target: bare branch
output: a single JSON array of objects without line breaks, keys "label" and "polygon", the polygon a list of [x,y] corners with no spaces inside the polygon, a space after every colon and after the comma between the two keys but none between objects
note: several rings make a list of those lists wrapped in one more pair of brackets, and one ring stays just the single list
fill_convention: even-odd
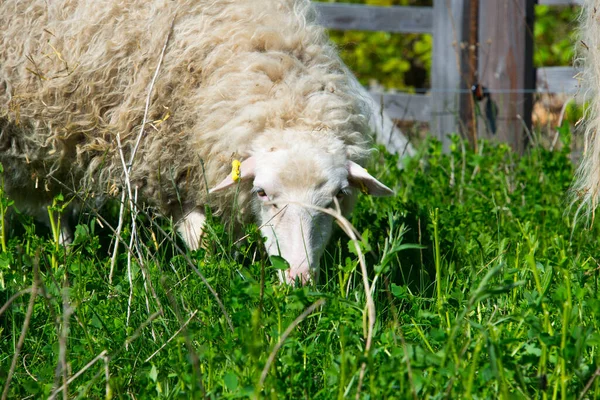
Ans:
[{"label": "bare branch", "polygon": [[1,399],[4,400],[7,398],[9,388],[16,366],[20,351],[24,343],[25,337],[32,317],[34,305],[37,295],[39,283],[39,254],[36,255],[33,262],[34,275],[28,307],[22,329],[18,340],[9,371],[8,372]]},{"label": "bare branch", "polygon": [[325,303],[325,299],[319,299],[305,310],[302,314],[297,317],[288,327],[284,332],[277,343],[274,347],[270,354],[264,367],[259,381],[257,394],[262,389],[264,382],[269,371],[270,367],[274,360],[277,353],[287,338],[297,326],[301,322],[317,308],[321,306]]}]

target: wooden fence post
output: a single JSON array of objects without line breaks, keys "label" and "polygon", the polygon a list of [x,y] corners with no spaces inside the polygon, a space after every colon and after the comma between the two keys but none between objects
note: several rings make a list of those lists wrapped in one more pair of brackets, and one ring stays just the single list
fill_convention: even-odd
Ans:
[{"label": "wooden fence post", "polygon": [[[529,137],[527,133],[531,127],[532,108],[537,77],[541,84],[539,90],[551,93],[576,93],[579,85],[573,77],[577,72],[570,67],[533,68],[533,35],[534,7],[536,3],[555,6],[581,4],[586,0],[433,0],[433,7],[415,7],[401,6],[385,7],[338,3],[315,3],[321,23],[332,29],[378,31],[432,33],[434,37],[431,76],[432,88],[429,94],[387,93],[370,92],[371,97],[394,119],[399,120],[430,122],[430,131],[442,141],[445,151],[450,146],[446,134],[460,132],[475,145],[474,126],[478,126],[477,137],[489,138],[490,119],[494,122],[496,140],[510,143],[518,152],[524,149]],[[469,88],[476,81],[488,89],[492,100],[488,102],[484,91],[476,122],[473,117],[473,100]],[[476,72],[472,67],[474,59],[478,59]],[[478,30],[478,43],[473,47]]]},{"label": "wooden fence post", "polygon": [[442,142],[444,150],[448,151],[449,145],[448,134],[459,132],[461,83],[460,62],[460,51],[461,43],[465,41],[463,26],[465,22],[465,8],[467,0],[433,0],[433,42],[432,73],[431,77],[432,87],[431,99],[432,103],[431,130]]},{"label": "wooden fence post", "polygon": [[487,87],[498,110],[496,138],[511,145],[518,152],[523,152],[531,130],[531,118],[533,103],[533,92],[536,87],[536,74],[533,65],[533,25],[535,0],[504,1],[492,0],[480,0],[479,29],[480,40],[479,57],[479,70],[480,82]]},{"label": "wooden fence post", "polygon": [[469,0],[465,2],[465,14],[466,20],[462,27],[463,33],[465,40],[460,47],[460,69],[461,77],[460,114],[461,126],[464,136],[467,137],[472,148],[477,152],[478,146],[478,134],[475,99],[471,92],[472,88],[478,81],[477,63],[479,36],[478,34],[479,12],[479,0]]}]

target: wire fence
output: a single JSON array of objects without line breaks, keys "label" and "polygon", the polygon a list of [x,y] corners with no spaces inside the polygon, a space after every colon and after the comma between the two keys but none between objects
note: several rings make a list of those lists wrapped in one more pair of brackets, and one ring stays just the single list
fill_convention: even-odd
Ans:
[{"label": "wire fence", "polygon": [[[397,32],[404,33],[428,33],[433,35],[433,46],[431,78],[432,88],[417,88],[410,91],[370,91],[371,96],[382,105],[389,116],[397,120],[428,122],[432,133],[437,135],[448,147],[447,133],[459,132],[476,144],[476,138],[490,134],[490,125],[496,138],[512,145],[516,150],[522,151],[528,140],[527,130],[531,130],[534,99],[535,94],[552,93],[575,94],[578,89],[575,69],[571,67],[557,67],[533,68],[533,38],[534,6],[538,4],[554,6],[579,5],[584,0],[433,0],[433,7],[417,7],[399,6],[383,7],[338,3],[316,3],[321,23],[329,29]],[[482,92],[479,99],[476,91]],[[482,106],[475,104],[479,100]]]}]

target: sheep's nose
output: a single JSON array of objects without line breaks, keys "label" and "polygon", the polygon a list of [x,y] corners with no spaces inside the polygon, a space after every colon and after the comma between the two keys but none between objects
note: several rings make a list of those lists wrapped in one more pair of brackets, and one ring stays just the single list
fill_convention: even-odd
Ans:
[{"label": "sheep's nose", "polygon": [[297,280],[300,285],[305,285],[309,283],[313,280],[313,271],[316,271],[317,265],[310,266],[306,261],[299,264],[290,263],[290,268],[285,271],[285,279],[288,284],[292,285],[296,283]]}]

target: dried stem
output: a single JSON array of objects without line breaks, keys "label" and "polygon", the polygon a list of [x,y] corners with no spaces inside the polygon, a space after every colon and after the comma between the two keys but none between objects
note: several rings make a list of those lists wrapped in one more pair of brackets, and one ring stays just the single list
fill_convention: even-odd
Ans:
[{"label": "dried stem", "polygon": [[[226,320],[232,333],[234,329],[231,319],[217,293],[197,267],[194,264],[188,254],[181,249],[177,244],[173,242],[173,245],[175,249],[184,259],[190,268],[199,276],[203,283],[209,290],[215,299],[223,314]],[[166,237],[168,237],[167,233],[154,221],[151,222],[159,232]]]},{"label": "dried stem", "polygon": [[580,400],[584,399],[587,392],[588,392],[592,385],[595,379],[599,376],[600,376],[600,368],[598,368],[594,373],[587,383],[583,390],[578,398]]},{"label": "dried stem", "polygon": [[6,303],[0,308],[0,316],[6,311],[15,300],[25,294],[30,293],[32,292],[33,288],[34,287],[30,287],[22,290],[16,293],[8,299]]},{"label": "dried stem", "polygon": [[[49,396],[48,400],[54,400],[57,394],[65,390],[67,385],[71,383],[85,372],[97,362],[102,359],[105,363],[104,372],[105,378],[108,380],[109,376],[109,371],[108,366],[110,360],[115,358],[123,349],[133,342],[136,338],[140,336],[142,330],[159,316],[163,315],[162,312],[156,312],[149,317],[144,323],[137,328],[133,335],[126,339],[125,346],[118,347],[116,351],[109,355],[107,350],[104,350],[93,359],[85,365],[82,369],[72,376],[66,381],[66,384],[58,388]],[[106,388],[108,394],[110,389],[109,382],[107,381]],[[92,380],[92,382],[103,373],[100,370],[100,374],[95,376]]]},{"label": "dried stem", "polygon": [[63,283],[62,293],[63,305],[62,322],[59,334],[59,353],[58,362],[55,373],[55,386],[57,386],[60,379],[62,376],[63,396],[64,400],[68,399],[67,363],[66,359],[67,349],[67,339],[69,331],[69,320],[74,311],[70,304],[68,296],[68,281],[66,275],[65,275]]},{"label": "dried stem", "polygon": [[[358,254],[366,300],[366,305],[368,322],[366,327],[363,327],[366,333],[365,338],[365,356],[369,355],[372,343],[372,339],[376,316],[376,311],[370,285],[364,256],[358,243],[360,236],[356,230],[352,225],[341,213],[337,199],[334,199],[336,210],[325,208],[303,203],[290,202],[290,204],[297,204],[307,208],[314,209],[334,217],[344,232],[349,236],[353,243]],[[363,380],[366,369],[366,361],[364,361],[361,366],[356,398],[359,398]]]},{"label": "dried stem", "polygon": [[130,172],[133,164],[134,159],[143,135],[144,130],[148,115],[151,98],[152,91],[160,69],[169,40],[173,31],[174,24],[175,22],[175,18],[173,18],[160,55],[156,69],[148,90],[145,106],[145,109],[143,118],[139,133],[133,150],[130,158],[127,172]]},{"label": "dried stem", "polygon": [[111,263],[109,277],[109,284],[112,284],[112,279],[117,256],[118,252],[119,243],[121,242],[120,237],[121,232],[123,224],[124,216],[125,202],[125,198],[126,192],[122,191],[119,214],[118,226],[117,226],[115,234],[116,234],[114,247],[113,250],[113,254],[111,258]]},{"label": "dried stem", "polygon": [[301,322],[317,308],[321,306],[325,303],[325,299],[320,299],[311,305],[288,326],[271,352],[264,367],[259,381],[257,394],[262,388],[267,375],[277,353],[287,338],[297,326]]},{"label": "dried stem", "polygon": [[68,379],[62,386],[58,388],[50,395],[48,399],[51,400],[55,399],[57,394],[61,392],[66,390],[68,384],[69,384],[79,377],[82,374],[86,371],[98,361],[102,359],[106,360],[105,358],[107,355],[107,350],[104,350],[89,362],[79,371]]},{"label": "dried stem", "polygon": [[553,139],[551,145],[549,149],[551,151],[553,151],[558,141],[558,140],[560,133],[560,128],[562,124],[566,110],[570,102],[574,100],[573,96],[572,98],[567,99],[563,105],[560,112],[558,121],[556,125],[557,127],[554,138]]},{"label": "dried stem", "polygon": [[[157,222],[150,218],[151,223],[158,232],[171,242],[176,252],[183,257],[188,265],[200,278],[215,299],[225,318],[231,331],[234,331],[233,325],[231,319],[218,295],[214,289],[194,264],[188,254],[184,251],[175,242],[162,228]],[[109,224],[107,220],[96,211],[92,209],[94,215],[106,225],[111,230],[118,240],[124,243],[123,239],[117,231]],[[50,177],[53,181],[63,188],[72,192],[72,189],[51,175]],[[81,200],[84,200],[81,195],[74,193],[75,196]],[[129,253],[134,251],[125,244]]]},{"label": "dried stem", "polygon": [[[120,157],[123,167],[130,211],[132,216],[132,224],[129,248],[132,249],[137,238],[136,223],[138,213],[137,204],[137,186],[135,189],[135,197],[134,197],[131,184],[130,175],[135,157],[141,141],[147,121],[153,89],[160,70],[166,49],[173,30],[175,19],[173,19],[163,45],[155,71],[154,75],[149,85],[145,105],[144,114],[138,135],[128,163],[126,164],[119,133],[116,137]],[[129,252],[127,262],[128,278],[130,286],[130,291],[128,301],[128,308],[126,322],[126,327],[129,326],[131,311],[131,305],[133,294],[133,287],[131,271],[131,252]],[[118,227],[117,229],[119,233],[123,223],[124,213],[124,194],[122,198]],[[118,246],[116,243],[111,262],[111,270],[108,281],[112,282],[112,273],[117,253]],[[135,245],[140,263],[142,263],[142,258],[137,245]]]},{"label": "dried stem", "polygon": [[180,328],[177,332],[173,335],[158,349],[150,356],[145,360],[146,364],[149,361],[157,354],[176,337],[178,336],[180,332],[185,329],[194,316],[198,313],[198,310],[195,310],[188,319]]},{"label": "dried stem", "polygon": [[33,263],[34,278],[32,285],[30,298],[25,318],[19,339],[17,343],[11,364],[6,379],[1,399],[3,400],[7,399],[9,387],[15,370],[20,351],[24,343],[25,337],[32,317],[34,305],[37,295],[39,284],[39,254],[36,254]]}]

